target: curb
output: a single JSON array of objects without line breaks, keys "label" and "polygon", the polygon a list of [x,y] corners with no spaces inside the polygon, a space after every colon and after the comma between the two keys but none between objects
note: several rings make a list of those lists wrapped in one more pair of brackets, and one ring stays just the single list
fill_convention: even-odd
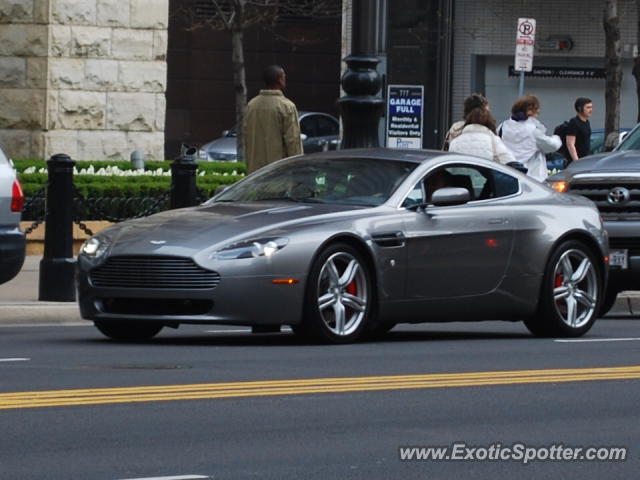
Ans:
[{"label": "curb", "polygon": [[0,325],[34,325],[39,324],[52,325],[89,324],[91,323],[81,318],[78,306],[75,302],[54,303],[46,302],[25,302],[21,303],[0,304]]}]

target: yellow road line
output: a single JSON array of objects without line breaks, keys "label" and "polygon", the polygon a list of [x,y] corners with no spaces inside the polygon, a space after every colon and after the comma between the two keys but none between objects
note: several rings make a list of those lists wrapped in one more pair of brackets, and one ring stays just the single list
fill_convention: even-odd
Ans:
[{"label": "yellow road line", "polygon": [[572,369],[529,370],[386,376],[330,378],[216,383],[85,389],[0,393],[0,410],[8,409],[31,408],[165,401],[309,394],[314,393],[337,393],[394,390],[521,384],[640,379],[640,366]]}]

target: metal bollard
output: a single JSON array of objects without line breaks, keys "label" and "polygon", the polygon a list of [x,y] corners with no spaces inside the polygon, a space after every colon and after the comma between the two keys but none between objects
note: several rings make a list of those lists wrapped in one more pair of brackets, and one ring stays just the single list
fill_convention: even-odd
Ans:
[{"label": "metal bollard", "polygon": [[145,164],[144,159],[144,153],[138,150],[136,150],[131,153],[130,158],[131,163],[134,169],[138,170],[140,169],[144,169]]},{"label": "metal bollard", "polygon": [[39,301],[75,301],[75,259],[73,255],[73,169],[75,162],[67,154],[55,154],[48,161],[48,184],[46,198],[44,255],[40,263],[39,278]]},{"label": "metal bollard", "polygon": [[381,87],[381,79],[376,70],[376,66],[380,61],[377,57],[352,55],[343,59],[347,64],[347,69],[341,79],[342,88],[348,94],[338,100],[339,107],[343,125],[343,138],[340,149],[360,148],[374,148],[379,147],[379,123],[383,110],[384,100],[376,96]]},{"label": "metal bollard", "polygon": [[197,149],[190,147],[171,164],[171,174],[172,182],[170,198],[170,208],[174,209],[187,207],[197,205],[198,201],[197,198],[196,175],[198,166],[195,160]]}]

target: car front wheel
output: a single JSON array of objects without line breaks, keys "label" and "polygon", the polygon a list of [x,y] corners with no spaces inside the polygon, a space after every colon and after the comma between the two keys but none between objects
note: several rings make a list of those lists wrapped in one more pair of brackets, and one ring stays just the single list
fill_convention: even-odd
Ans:
[{"label": "car front wheel", "polygon": [[340,243],[329,246],[318,257],[311,268],[306,295],[304,321],[293,330],[297,333],[325,343],[349,343],[358,340],[366,330],[373,307],[373,295],[371,275],[367,264],[361,254],[354,248],[349,245]]},{"label": "car front wheel", "polygon": [[140,341],[147,340],[153,337],[162,330],[163,325],[155,323],[137,322],[126,322],[100,321],[96,320],[94,323],[97,329],[106,336],[114,340],[121,341]]},{"label": "car front wheel", "polygon": [[524,322],[532,333],[539,336],[576,337],[583,335],[591,328],[599,313],[599,305],[602,294],[602,275],[594,255],[589,247],[578,241],[567,241],[559,246],[550,257],[544,274],[537,314]]}]

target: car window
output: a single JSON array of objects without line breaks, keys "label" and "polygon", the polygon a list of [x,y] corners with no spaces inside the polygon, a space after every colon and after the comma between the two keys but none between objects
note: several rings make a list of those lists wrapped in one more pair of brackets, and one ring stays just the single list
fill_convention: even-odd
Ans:
[{"label": "car window", "polygon": [[519,191],[519,183],[517,178],[497,170],[485,167],[466,165],[448,165],[448,166],[436,169],[430,172],[412,188],[402,206],[408,207],[422,203],[428,203],[433,193],[438,189],[446,187],[455,187],[466,188],[469,192],[471,201],[498,198],[514,194]]},{"label": "car window", "polygon": [[337,123],[333,120],[327,117],[323,116],[317,116],[318,136],[337,136],[339,131],[339,127]]},{"label": "car window", "polygon": [[627,135],[625,137],[615,150],[617,151],[640,150],[640,128],[635,128]]},{"label": "car window", "polygon": [[319,136],[318,133],[318,127],[316,119],[314,116],[306,116],[300,121],[300,125],[301,133],[309,137],[315,137]]},{"label": "car window", "polygon": [[283,200],[299,202],[341,204],[371,206],[380,205],[386,201],[418,163],[386,160],[371,158],[301,158],[297,157],[285,160],[264,168],[215,197],[210,201],[250,201]]}]

